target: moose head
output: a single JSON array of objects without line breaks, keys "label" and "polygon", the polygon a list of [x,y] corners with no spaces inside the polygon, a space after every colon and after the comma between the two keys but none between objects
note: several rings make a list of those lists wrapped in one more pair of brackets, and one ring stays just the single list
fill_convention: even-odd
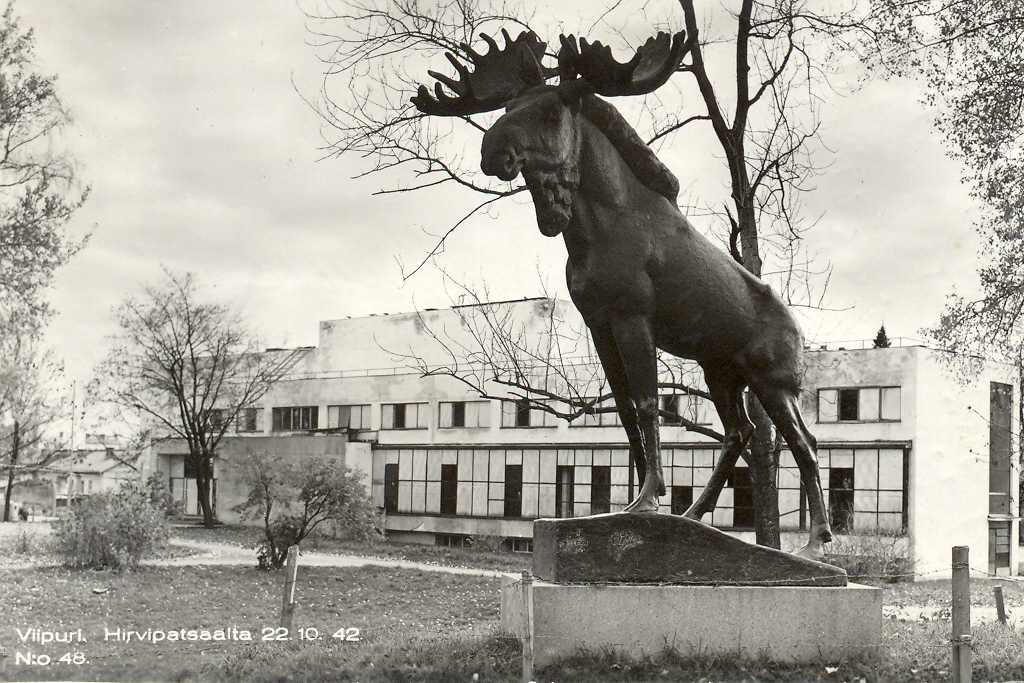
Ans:
[{"label": "moose head", "polygon": [[[482,55],[464,42],[461,46],[474,70],[450,53],[445,55],[458,72],[457,80],[433,71],[427,72],[437,80],[434,95],[422,84],[412,102],[427,115],[462,116],[505,108],[506,113],[483,135],[481,166],[483,172],[509,182],[522,173],[534,201],[539,228],[545,236],[557,236],[572,218],[572,200],[580,179],[578,164],[582,129],[579,120],[584,99],[594,95],[610,96],[641,95],[654,91],[672,77],[690,46],[683,31],[673,36],[663,32],[648,40],[627,63],[616,62],[608,46],[569,36],[560,36],[561,48],[557,56],[557,68],[544,68],[541,63],[546,46],[533,32],[523,31],[515,41],[502,29],[505,45],[502,50],[490,36],[481,34],[489,49]],[[548,78],[558,78],[558,85],[547,85]],[[456,96],[447,95],[441,85],[447,86]]]}]

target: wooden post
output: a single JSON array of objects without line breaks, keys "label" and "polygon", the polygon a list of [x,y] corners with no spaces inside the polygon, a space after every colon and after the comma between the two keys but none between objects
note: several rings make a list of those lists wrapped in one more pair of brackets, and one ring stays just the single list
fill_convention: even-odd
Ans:
[{"label": "wooden post", "polygon": [[1002,586],[998,585],[994,587],[994,595],[997,612],[997,616],[1000,624],[1005,625],[1007,624],[1007,618],[1005,610],[1003,591]]},{"label": "wooden post", "polygon": [[283,600],[283,604],[280,623],[282,627],[288,629],[288,635],[291,636],[293,614],[295,609],[295,602],[294,597],[298,563],[299,549],[298,545],[293,545],[288,550],[285,568],[285,576]]},{"label": "wooden post", "polygon": [[953,680],[957,683],[971,683],[972,677],[971,651],[970,614],[969,548],[965,546],[955,546],[952,550],[952,658]]},{"label": "wooden post", "polygon": [[525,627],[522,642],[523,647],[522,662],[522,683],[529,683],[533,682],[533,645],[532,641],[533,629],[532,590],[532,571],[524,570],[522,574],[523,593],[525,601]]}]

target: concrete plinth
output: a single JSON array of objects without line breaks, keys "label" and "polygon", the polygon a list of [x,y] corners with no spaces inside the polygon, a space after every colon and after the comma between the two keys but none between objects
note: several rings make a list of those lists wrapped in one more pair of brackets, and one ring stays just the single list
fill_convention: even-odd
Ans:
[{"label": "concrete plinth", "polygon": [[846,586],[846,572],[842,569],[771,548],[749,544],[701,522],[680,516],[651,513],[612,513],[586,517],[559,519],[539,519],[534,522],[533,574],[542,580],[562,584],[620,583],[633,584],[797,586]]},{"label": "concrete plinth", "polygon": [[779,662],[814,662],[877,652],[882,638],[882,589],[853,584],[841,587],[745,586],[562,585],[536,581],[528,585],[511,576],[504,577],[501,592],[501,618],[503,627],[531,641],[534,665],[538,670],[581,648],[592,650],[610,647],[636,658],[660,653],[668,644],[684,656],[722,654],[752,659],[764,656]]}]

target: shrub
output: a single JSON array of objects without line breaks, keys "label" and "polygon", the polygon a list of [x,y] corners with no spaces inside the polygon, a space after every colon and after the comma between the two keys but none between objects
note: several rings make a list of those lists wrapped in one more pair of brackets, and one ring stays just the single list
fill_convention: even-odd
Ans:
[{"label": "shrub", "polygon": [[76,500],[70,510],[65,511],[54,525],[55,550],[66,565],[71,567],[129,569],[135,567],[146,553],[164,544],[169,536],[169,527],[164,512],[153,505],[148,490],[142,485],[133,483],[124,485],[116,491],[109,491]]},{"label": "shrub", "polygon": [[469,547],[480,551],[498,553],[506,551],[506,543],[504,537],[492,535],[474,535],[469,537]]},{"label": "shrub", "polygon": [[334,533],[357,540],[369,540],[379,536],[375,510],[359,478],[336,457],[327,455],[283,456],[261,451],[245,452],[235,463],[240,466],[243,481],[250,491],[247,500],[234,508],[245,518],[262,518],[264,525],[264,539],[257,549],[260,568],[266,569],[280,568],[286,560],[288,547],[300,543],[322,525],[332,525]]},{"label": "shrub", "polygon": [[823,561],[829,564],[845,569],[849,577],[854,580],[893,583],[913,580],[914,562],[912,555],[912,545],[909,536],[893,533],[880,532],[875,534],[840,536],[834,538]]},{"label": "shrub", "polygon": [[177,519],[183,517],[184,509],[183,503],[174,499],[166,480],[157,473],[152,473],[144,485],[150,502],[156,509],[161,510],[167,519]]}]

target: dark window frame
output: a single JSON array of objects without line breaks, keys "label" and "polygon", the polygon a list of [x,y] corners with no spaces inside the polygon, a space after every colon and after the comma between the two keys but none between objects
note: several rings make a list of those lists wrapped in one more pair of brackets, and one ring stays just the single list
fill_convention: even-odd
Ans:
[{"label": "dark window frame", "polygon": [[610,512],[611,483],[611,466],[591,466],[591,514],[602,514]]}]

